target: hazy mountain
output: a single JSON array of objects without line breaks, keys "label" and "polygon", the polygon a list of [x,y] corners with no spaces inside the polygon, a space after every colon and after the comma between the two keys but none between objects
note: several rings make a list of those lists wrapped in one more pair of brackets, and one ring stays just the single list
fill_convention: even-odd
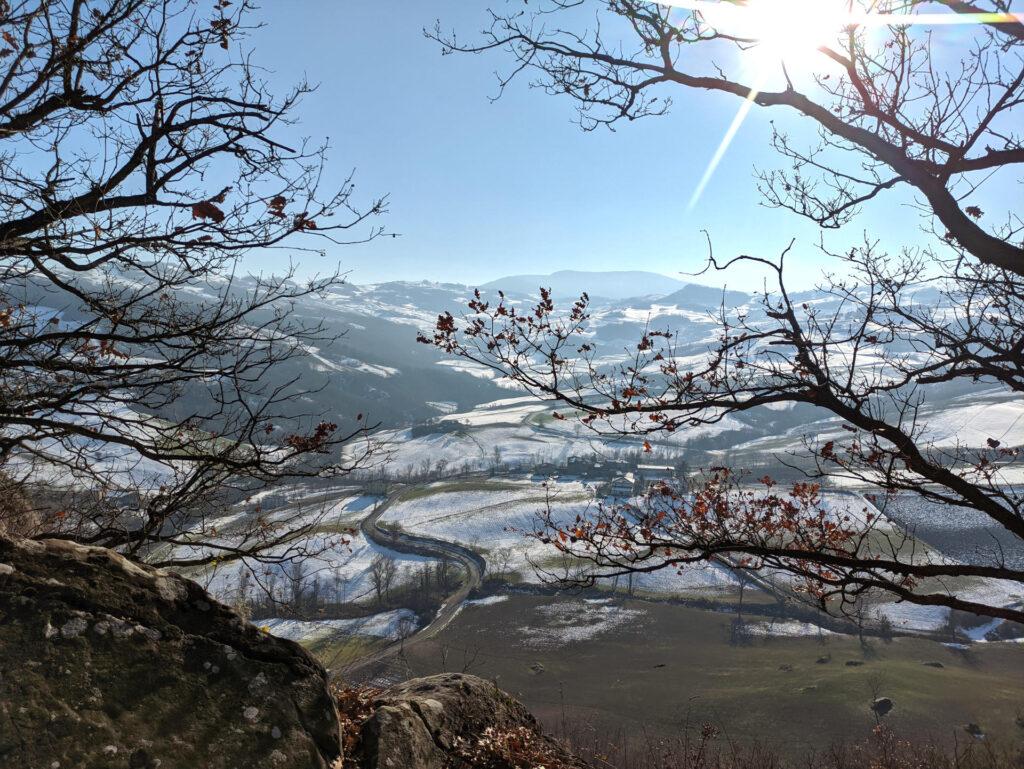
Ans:
[{"label": "hazy mountain", "polygon": [[750,301],[751,296],[744,292],[711,287],[695,284],[689,284],[679,290],[657,300],[658,305],[673,305],[683,308],[698,311],[713,309],[723,304],[727,307],[733,307],[743,305]]},{"label": "hazy mountain", "polygon": [[587,292],[590,296],[614,300],[621,300],[636,297],[659,297],[687,287],[685,282],[656,273],[643,271],[620,271],[598,272],[565,270],[546,275],[520,275],[504,277],[483,285],[483,289],[498,290],[535,295],[540,287],[550,288],[555,297],[578,297],[581,292]]},{"label": "hazy mountain", "polygon": [[[291,310],[294,319],[322,324],[339,338],[332,344],[306,350],[309,354],[279,367],[270,375],[272,387],[295,378],[313,391],[304,400],[302,410],[342,421],[359,412],[388,426],[414,424],[450,411],[466,412],[480,404],[519,394],[488,369],[453,359],[433,348],[416,342],[417,332],[431,330],[440,312],[462,316],[474,290],[467,285],[421,281],[394,281],[377,284],[346,284],[335,287],[325,296],[300,298]],[[590,316],[592,340],[603,363],[609,366],[629,356],[646,327],[672,330],[677,351],[681,356],[700,355],[716,338],[715,312],[723,302],[730,309],[742,307],[747,319],[757,322],[761,313],[751,294],[683,282],[655,273],[639,271],[607,272],[560,271],[548,276],[522,275],[499,279],[482,287],[490,296],[499,286],[514,304],[528,302],[542,284],[553,287],[559,312],[566,310],[570,300],[585,290],[595,297]],[[73,319],[77,313],[43,292],[29,291],[26,301],[61,312],[66,319]],[[817,292],[804,292],[798,300],[813,303],[820,309],[837,309],[835,299]],[[231,291],[246,292],[253,288],[245,278],[236,280]],[[202,289],[194,293],[194,300],[214,300],[213,292]],[[178,403],[184,413],[196,405],[186,396]]]}]

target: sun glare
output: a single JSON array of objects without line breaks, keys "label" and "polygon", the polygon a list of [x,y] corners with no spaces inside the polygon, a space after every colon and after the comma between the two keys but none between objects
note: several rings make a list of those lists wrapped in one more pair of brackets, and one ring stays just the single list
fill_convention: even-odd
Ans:
[{"label": "sun glare", "polygon": [[662,5],[697,12],[702,20],[721,33],[752,42],[746,51],[752,74],[749,81],[751,90],[728,128],[691,196],[689,206],[691,210],[696,206],[751,109],[759,92],[769,81],[771,71],[780,65],[785,65],[787,77],[813,74],[827,62],[820,49],[834,43],[843,30],[852,27],[918,26],[929,27],[933,26],[1024,23],[1024,15],[1014,12],[879,13],[873,2],[870,9],[855,9],[849,0],[660,0]]},{"label": "sun glare", "polygon": [[780,60],[786,63],[812,66],[820,47],[834,43],[836,36],[848,22],[848,11],[843,0],[752,0],[746,6],[730,6],[738,34],[759,41],[753,51],[767,63]]}]

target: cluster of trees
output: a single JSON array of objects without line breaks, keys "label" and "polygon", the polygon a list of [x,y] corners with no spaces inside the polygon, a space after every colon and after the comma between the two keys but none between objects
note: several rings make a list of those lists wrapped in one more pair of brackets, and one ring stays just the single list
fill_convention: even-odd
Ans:
[{"label": "cluster of trees", "polygon": [[[843,437],[806,438],[807,479],[785,489],[766,476],[755,489],[740,468],[713,468],[693,498],[662,488],[644,506],[607,508],[569,523],[547,515],[534,535],[589,565],[584,581],[726,557],[742,568],[788,571],[829,611],[850,610],[867,594],[884,593],[904,601],[1023,621],[1024,610],[967,588],[974,577],[1024,584],[1024,572],[999,551],[969,564],[917,556],[900,535],[888,535],[865,505],[866,525],[827,514],[818,480],[839,478],[872,488],[880,505],[888,495],[911,491],[950,511],[974,510],[1016,540],[1024,540],[1024,496],[1006,479],[1019,464],[1020,449],[991,436],[984,446],[932,444],[920,408],[934,390],[973,382],[1017,399],[1024,390],[1024,224],[1017,201],[984,194],[993,181],[1019,185],[1024,149],[1020,129],[1024,99],[1024,25],[999,2],[937,0],[948,15],[966,14],[956,52],[933,45],[931,30],[910,23],[871,28],[852,20],[818,49],[822,67],[806,73],[789,72],[781,61],[757,83],[745,82],[739,63],[710,65],[725,48],[739,49],[738,61],[759,40],[738,38],[702,13],[639,0],[543,0],[495,13],[483,39],[467,42],[436,29],[431,34],[447,53],[502,51],[512,62],[501,87],[525,72],[544,91],[574,101],[584,130],[666,113],[673,91],[718,91],[781,114],[817,134],[807,145],[773,124],[771,144],[783,163],[756,176],[766,205],[809,219],[825,231],[850,223],[860,209],[903,189],[921,216],[922,236],[896,249],[870,236],[830,250],[823,236],[818,252],[834,264],[819,288],[835,301],[821,305],[795,301],[787,285],[786,259],[794,244],[775,254],[741,254],[722,260],[709,246],[708,269],[759,268],[770,277],[754,314],[722,312],[717,338],[702,363],[678,361],[671,329],[650,329],[637,340],[631,361],[610,371],[600,363],[588,338],[588,296],[559,312],[547,290],[532,308],[474,298],[461,321],[446,313],[421,341],[490,368],[538,395],[560,400],[596,429],[643,435],[711,424],[758,407],[803,403],[840,420]],[[923,1],[853,2],[857,12],[916,14]]]},{"label": "cluster of trees", "polygon": [[352,606],[361,605],[380,612],[405,607],[423,616],[429,616],[458,584],[462,576],[459,567],[449,560],[427,561],[414,565],[401,566],[394,557],[386,553],[378,553],[370,562],[366,584],[355,580],[339,565],[311,569],[310,563],[323,564],[320,560],[311,562],[308,558],[296,558],[278,567],[259,570],[240,569],[230,597],[234,606],[247,618],[283,617],[308,620],[351,616]]},{"label": "cluster of trees", "polygon": [[351,580],[341,568],[324,568],[311,572],[307,559],[293,559],[279,569],[268,570],[257,582],[252,571],[244,568],[239,570],[239,577],[234,604],[247,616],[268,617],[284,616],[289,618],[312,619],[339,616],[340,608],[364,598],[366,594],[354,594],[351,588]]},{"label": "cluster of trees", "polygon": [[425,615],[433,611],[458,583],[461,577],[461,570],[447,558],[437,561],[424,561],[416,566],[406,566],[400,570],[395,559],[387,554],[377,554],[371,563],[371,581],[376,605],[381,608],[407,607],[420,614]]}]

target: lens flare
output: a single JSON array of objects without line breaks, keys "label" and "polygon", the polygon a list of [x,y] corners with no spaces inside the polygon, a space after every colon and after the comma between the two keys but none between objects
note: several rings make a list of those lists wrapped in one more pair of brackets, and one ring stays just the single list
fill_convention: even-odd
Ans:
[{"label": "lens flare", "polygon": [[[958,12],[952,11],[941,13],[884,13],[847,10],[842,13],[839,28],[846,26],[932,26],[994,24],[1024,24],[1024,12]],[[773,8],[772,12],[782,17],[777,23],[800,24],[801,20],[790,18],[795,15],[808,15],[820,17],[819,7],[825,3],[800,0],[709,0],[659,0],[659,5],[715,15],[732,11],[744,12],[748,9],[755,9],[757,5]]]},{"label": "lens flare", "polygon": [[1024,14],[1013,12],[884,13],[852,10],[848,0],[661,0],[660,5],[697,12],[706,23],[733,36],[758,42],[753,50],[760,59],[755,68],[757,73],[750,92],[737,112],[716,150],[689,201],[690,211],[696,206],[750,111],[767,78],[766,71],[770,64],[779,62],[813,70],[819,49],[830,44],[839,33],[851,27],[879,28],[884,27],[1024,24]]}]

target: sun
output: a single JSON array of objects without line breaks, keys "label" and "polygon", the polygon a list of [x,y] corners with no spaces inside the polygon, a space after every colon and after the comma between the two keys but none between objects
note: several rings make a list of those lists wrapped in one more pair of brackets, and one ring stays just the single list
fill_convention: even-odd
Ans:
[{"label": "sun", "polygon": [[970,10],[973,6],[963,10],[927,13],[916,12],[912,3],[899,12],[879,11],[875,0],[866,8],[852,0],[656,0],[660,5],[693,12],[698,20],[724,35],[742,41],[746,66],[750,69],[749,91],[723,137],[690,199],[689,210],[694,209],[760,93],[767,85],[781,63],[787,80],[801,76],[817,78],[821,68],[829,62],[822,50],[836,43],[841,34],[848,29],[876,29],[886,27],[941,27],[957,25],[977,25],[1024,24],[1024,14],[1010,11],[984,12]]},{"label": "sun", "polygon": [[[744,2],[695,3],[687,5],[693,10],[697,10],[719,31],[753,43],[745,49],[745,65],[752,71],[751,92],[741,105],[704,172],[690,199],[689,210],[695,207],[750,111],[755,97],[770,79],[770,73],[781,64],[786,67],[786,76],[816,72],[825,61],[820,49],[833,43],[842,29],[850,23],[848,3],[843,0],[748,0]],[[675,1],[677,7],[683,4]]]},{"label": "sun", "polygon": [[733,15],[741,36],[758,41],[751,51],[763,64],[782,63],[810,68],[822,62],[820,48],[834,44],[838,35],[849,22],[850,17],[848,3],[841,0],[751,0],[743,6],[731,6],[736,11]]},{"label": "sun", "polygon": [[766,47],[772,49],[774,53],[784,56],[791,53],[807,53],[834,42],[836,35],[843,27],[847,14],[842,2],[825,0],[753,0],[748,7],[751,22],[757,25],[759,38]]},{"label": "sun", "polygon": [[813,60],[823,47],[833,44],[840,33],[847,28],[913,27],[936,27],[970,25],[1024,24],[1024,13],[1007,11],[989,12],[977,11],[968,3],[955,4],[966,7],[942,12],[919,12],[912,2],[895,11],[879,11],[877,2],[859,3],[854,0],[656,0],[660,5],[696,12],[702,20],[719,32],[756,43],[749,49],[773,60],[787,62]]}]

